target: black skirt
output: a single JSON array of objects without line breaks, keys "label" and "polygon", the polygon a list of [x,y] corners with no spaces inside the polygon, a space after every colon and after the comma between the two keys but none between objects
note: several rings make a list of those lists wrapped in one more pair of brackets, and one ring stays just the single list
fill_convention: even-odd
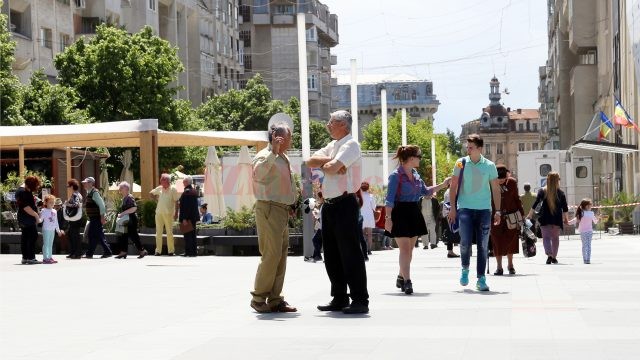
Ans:
[{"label": "black skirt", "polygon": [[428,231],[418,202],[395,202],[391,216],[393,226],[391,232],[393,237],[413,237],[425,235]]}]

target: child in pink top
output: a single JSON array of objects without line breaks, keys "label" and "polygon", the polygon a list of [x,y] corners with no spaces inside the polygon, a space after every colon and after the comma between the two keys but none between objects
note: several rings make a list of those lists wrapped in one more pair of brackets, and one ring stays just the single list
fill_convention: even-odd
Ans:
[{"label": "child in pink top", "polygon": [[57,212],[53,208],[55,200],[55,196],[51,195],[47,195],[44,200],[43,207],[40,214],[42,221],[43,249],[43,264],[53,264],[58,262],[52,258],[52,249],[55,233],[56,231],[60,237],[63,233],[60,229],[57,217]]},{"label": "child in pink top", "polygon": [[582,248],[583,260],[585,264],[590,264],[591,247],[591,243],[593,232],[593,224],[597,224],[599,219],[591,209],[592,204],[591,199],[586,198],[582,200],[576,212],[576,217],[568,222],[571,223],[578,223],[578,229],[580,233],[582,242]]}]

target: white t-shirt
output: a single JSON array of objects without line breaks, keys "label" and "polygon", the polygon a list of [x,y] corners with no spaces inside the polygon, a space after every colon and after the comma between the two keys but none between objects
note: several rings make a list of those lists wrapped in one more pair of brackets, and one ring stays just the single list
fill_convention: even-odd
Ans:
[{"label": "white t-shirt", "polygon": [[340,196],[345,192],[351,193],[355,193],[361,185],[362,167],[360,146],[358,142],[354,140],[350,134],[339,140],[335,140],[331,142],[325,147],[315,152],[313,156],[323,156],[338,160],[345,166],[347,170],[345,174],[325,174],[323,182],[323,196],[328,199]]},{"label": "white t-shirt", "polygon": [[374,212],[376,207],[376,203],[374,197],[368,192],[362,191],[363,204],[360,210],[363,217],[363,228],[375,228],[375,220],[373,212]]},{"label": "white t-shirt", "polygon": [[43,231],[45,230],[54,231],[58,231],[60,230],[57,217],[57,212],[55,209],[43,208],[40,213],[40,216],[42,220],[42,227]]}]

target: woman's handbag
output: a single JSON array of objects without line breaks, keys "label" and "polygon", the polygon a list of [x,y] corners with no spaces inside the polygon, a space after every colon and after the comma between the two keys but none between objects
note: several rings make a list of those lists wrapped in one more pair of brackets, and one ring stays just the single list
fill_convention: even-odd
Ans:
[{"label": "woman's handbag", "polygon": [[516,229],[517,229],[519,225],[523,222],[523,218],[522,214],[518,211],[513,212],[503,215],[505,216],[507,228],[511,230]]},{"label": "woman's handbag", "polygon": [[194,228],[190,220],[185,219],[180,222],[179,224],[180,230],[183,234],[188,233],[194,230]]},{"label": "woman's handbag", "polygon": [[77,221],[81,219],[82,217],[82,207],[79,203],[77,207],[69,207],[67,203],[66,203],[64,204],[63,205],[63,216],[65,220],[70,221]]},{"label": "woman's handbag", "polygon": [[526,226],[522,228],[521,235],[521,241],[523,253],[524,257],[531,257],[535,256],[537,252],[536,245],[537,239],[534,233]]}]

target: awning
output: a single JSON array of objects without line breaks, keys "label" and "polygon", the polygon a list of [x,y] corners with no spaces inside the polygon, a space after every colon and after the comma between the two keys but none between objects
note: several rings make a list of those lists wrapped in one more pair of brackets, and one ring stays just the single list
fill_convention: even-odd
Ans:
[{"label": "awning", "polygon": [[613,153],[622,154],[626,155],[632,153],[639,151],[637,145],[619,144],[612,143],[606,142],[602,142],[586,140],[579,140],[573,144],[571,148],[577,148],[598,151]]}]

